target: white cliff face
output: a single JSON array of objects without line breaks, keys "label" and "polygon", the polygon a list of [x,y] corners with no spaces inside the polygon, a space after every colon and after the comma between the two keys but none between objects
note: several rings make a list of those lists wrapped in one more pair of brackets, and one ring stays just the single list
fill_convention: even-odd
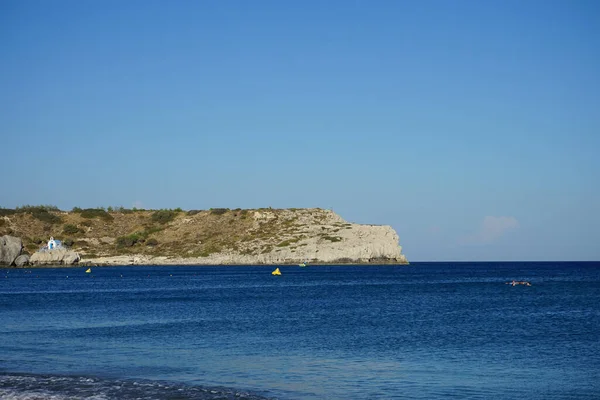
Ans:
[{"label": "white cliff face", "polygon": [[275,249],[269,253],[258,255],[258,261],[264,263],[282,263],[298,261],[322,262],[329,263],[338,261],[353,262],[366,262],[385,259],[400,262],[405,260],[398,242],[398,234],[389,226],[373,226],[349,224],[340,229],[333,227],[323,234],[301,240],[292,245]]},{"label": "white cliff face", "polygon": [[290,231],[288,241],[300,240],[287,246],[275,247],[270,253],[262,254],[257,258],[264,263],[285,263],[305,260],[314,263],[322,262],[326,263],[339,262],[364,263],[377,260],[386,260],[391,262],[406,263],[406,258],[401,253],[398,234],[389,226],[383,226],[350,224],[332,211],[328,210],[300,210],[295,224],[298,228],[298,232]]},{"label": "white cliff face", "polygon": [[[204,257],[155,257],[144,255],[105,257],[82,260],[89,264],[112,265],[248,265],[261,264],[295,264],[305,262],[312,264],[327,263],[383,263],[408,264],[407,260],[401,252],[398,234],[389,226],[362,225],[348,223],[332,211],[317,209],[302,209],[298,210],[256,211],[252,213],[253,225],[249,233],[257,238],[247,242],[241,242],[237,248],[224,249]],[[269,229],[270,235],[257,235]]]}]

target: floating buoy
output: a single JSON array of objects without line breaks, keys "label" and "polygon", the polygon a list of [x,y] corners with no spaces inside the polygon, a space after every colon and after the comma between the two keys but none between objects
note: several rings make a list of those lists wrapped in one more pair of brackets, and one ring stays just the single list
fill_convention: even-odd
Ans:
[{"label": "floating buoy", "polygon": [[279,269],[280,268],[276,268],[273,272],[272,270],[272,275],[281,275],[281,273]]}]

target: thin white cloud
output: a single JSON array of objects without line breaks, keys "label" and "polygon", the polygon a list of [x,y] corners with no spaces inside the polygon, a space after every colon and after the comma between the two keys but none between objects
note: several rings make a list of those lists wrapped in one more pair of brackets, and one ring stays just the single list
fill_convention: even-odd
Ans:
[{"label": "thin white cloud", "polygon": [[509,216],[502,216],[498,217],[494,216],[485,216],[480,228],[476,233],[463,237],[459,241],[460,244],[488,244],[496,241],[507,233],[516,229],[519,227],[519,222],[515,217]]}]

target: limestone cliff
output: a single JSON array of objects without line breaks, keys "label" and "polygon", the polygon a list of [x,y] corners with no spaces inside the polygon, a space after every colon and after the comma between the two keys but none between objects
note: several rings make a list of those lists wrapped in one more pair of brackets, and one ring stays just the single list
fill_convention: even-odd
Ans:
[{"label": "limestone cliff", "polygon": [[[330,210],[316,209],[268,209],[246,210],[212,209],[199,211],[164,210],[154,211],[119,211],[107,212],[100,210],[93,213],[79,212],[51,212],[61,220],[52,224],[41,224],[29,216],[15,214],[4,217],[12,232],[22,233],[28,249],[38,248],[41,235],[59,237],[81,256],[80,263],[91,265],[210,265],[295,264],[305,262],[312,264],[331,263],[381,263],[404,264],[408,263],[401,250],[397,233],[389,226],[365,225],[349,223]],[[42,260],[40,255],[33,254],[30,263],[51,264],[57,260]]]}]

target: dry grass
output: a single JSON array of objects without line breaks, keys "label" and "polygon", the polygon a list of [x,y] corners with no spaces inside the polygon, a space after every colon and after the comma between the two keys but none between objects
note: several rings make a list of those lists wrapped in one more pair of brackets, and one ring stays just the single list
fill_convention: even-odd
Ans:
[{"label": "dry grass", "polygon": [[[34,218],[32,214],[18,213],[0,216],[0,235],[9,234],[21,237],[27,249],[36,249],[51,236],[63,240],[70,239],[74,240],[73,248],[87,255],[95,254],[106,256],[125,254],[139,254],[192,257],[201,257],[217,252],[232,252],[244,254],[259,254],[266,253],[288,246],[297,246],[299,241],[310,236],[311,228],[326,222],[327,218],[319,209],[278,210],[274,209],[244,210],[218,209],[218,212],[207,210],[190,212],[176,212],[172,219],[158,218],[155,210],[147,210],[123,213],[118,211],[108,212],[111,218],[85,218],[78,212],[48,211],[55,216],[56,223],[50,223]],[[135,240],[118,239],[127,237]]]}]

